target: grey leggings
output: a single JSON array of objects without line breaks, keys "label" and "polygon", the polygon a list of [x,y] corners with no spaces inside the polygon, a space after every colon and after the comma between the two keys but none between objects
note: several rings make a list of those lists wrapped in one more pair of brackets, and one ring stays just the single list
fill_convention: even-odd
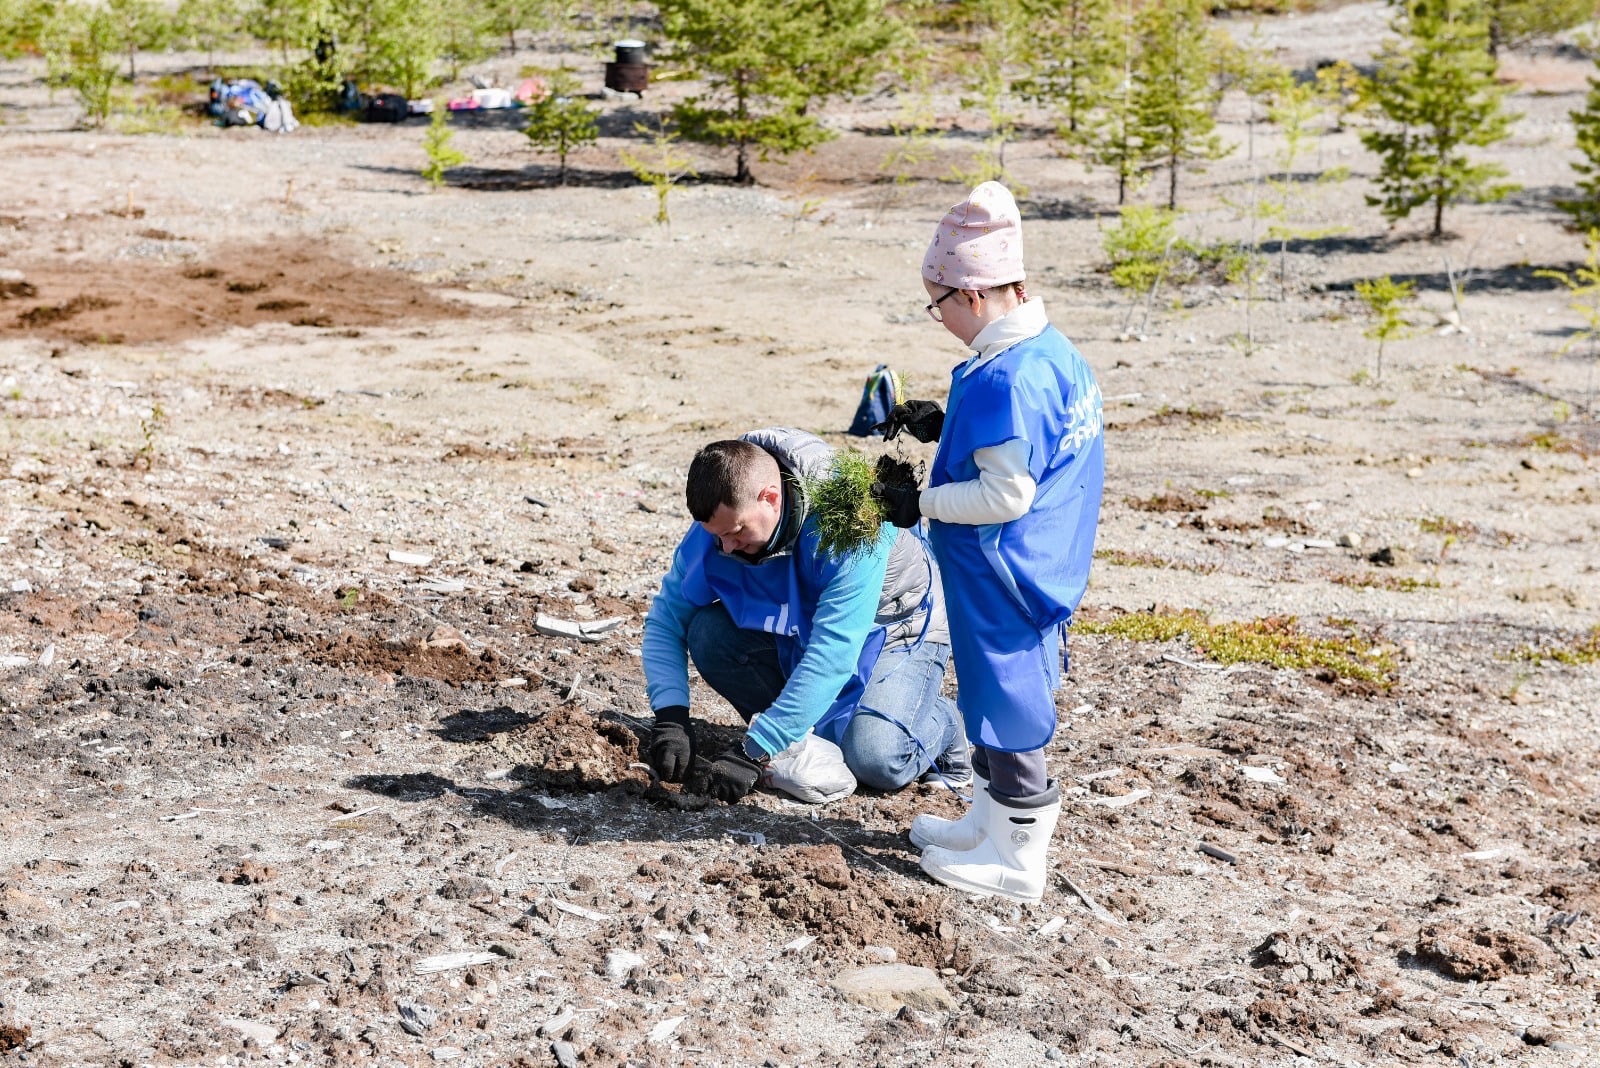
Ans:
[{"label": "grey leggings", "polygon": [[1048,787],[1045,756],[1042,750],[1014,753],[974,746],[973,765],[976,775],[988,780],[994,793],[1013,798],[1030,798],[1045,792]]}]

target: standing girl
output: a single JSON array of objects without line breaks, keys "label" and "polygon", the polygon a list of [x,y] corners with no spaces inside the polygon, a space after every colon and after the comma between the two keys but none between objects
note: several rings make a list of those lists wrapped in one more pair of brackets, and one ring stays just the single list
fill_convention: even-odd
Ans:
[{"label": "standing girl", "polygon": [[1086,360],[1049,321],[1041,300],[1026,293],[1020,213],[1008,189],[986,181],[945,215],[921,266],[929,315],[976,353],[954,369],[946,413],[933,402],[913,401],[896,408],[887,425],[886,439],[904,429],[923,442],[940,440],[926,489],[876,486],[894,524],[908,528],[926,517],[943,581],[962,714],[974,748],[974,803],[958,821],[919,815],[909,835],[922,850],[921,868],[937,881],[966,890],[1032,902],[1040,901],[1047,881],[1046,851],[1061,805],[1042,752],[1057,727],[1054,694],[1060,683],[1065,629],[1086,588],[1103,486],[1104,452],[1101,394]]}]

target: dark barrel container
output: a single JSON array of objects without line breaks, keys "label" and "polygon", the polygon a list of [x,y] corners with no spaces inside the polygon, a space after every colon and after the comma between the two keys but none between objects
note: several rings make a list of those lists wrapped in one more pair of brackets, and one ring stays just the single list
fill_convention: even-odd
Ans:
[{"label": "dark barrel container", "polygon": [[643,41],[631,39],[614,42],[616,61],[606,63],[604,85],[612,91],[642,94],[649,84],[649,67],[645,62],[646,46]]}]

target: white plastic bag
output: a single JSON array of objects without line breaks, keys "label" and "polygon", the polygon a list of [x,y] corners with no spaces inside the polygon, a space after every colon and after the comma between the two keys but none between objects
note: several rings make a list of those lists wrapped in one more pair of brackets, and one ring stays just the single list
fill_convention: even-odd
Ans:
[{"label": "white plastic bag", "polygon": [[780,791],[802,802],[816,804],[831,802],[848,796],[856,790],[857,782],[845,762],[842,751],[837,745],[808,732],[802,739],[780,753],[773,755],[761,778],[761,784]]}]

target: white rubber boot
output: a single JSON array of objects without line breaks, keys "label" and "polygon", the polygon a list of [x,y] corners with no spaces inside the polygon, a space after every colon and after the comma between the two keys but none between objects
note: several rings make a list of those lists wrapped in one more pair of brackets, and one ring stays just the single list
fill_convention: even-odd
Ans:
[{"label": "white rubber boot", "polygon": [[996,895],[1020,902],[1036,903],[1042,899],[1047,880],[1047,849],[1060,813],[1059,789],[1052,781],[1045,792],[1025,799],[1002,798],[983,793],[990,798],[985,810],[984,837],[975,847],[964,851],[934,846],[926,848],[919,861],[923,871],[938,882],[976,894]]},{"label": "white rubber boot", "polygon": [[973,799],[963,816],[953,821],[928,814],[917,815],[912,822],[909,833],[910,841],[920,849],[936,846],[957,851],[962,851],[974,848],[983,840],[987,818],[986,813],[991,804],[987,780],[976,776],[972,779]]}]

